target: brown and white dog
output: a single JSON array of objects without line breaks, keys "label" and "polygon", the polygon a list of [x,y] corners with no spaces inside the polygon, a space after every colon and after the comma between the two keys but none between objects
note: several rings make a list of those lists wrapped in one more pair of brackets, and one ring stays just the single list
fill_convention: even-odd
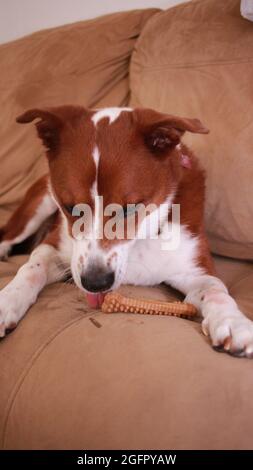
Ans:
[{"label": "brown and white dog", "polygon": [[[69,269],[78,287],[85,292],[91,305],[99,307],[105,292],[117,288],[120,284],[153,285],[164,282],[186,294],[186,301],[194,304],[203,315],[202,327],[204,334],[210,335],[213,347],[240,356],[253,357],[253,323],[243,315],[221,281],[215,276],[203,225],[204,194],[205,190],[204,174],[192,152],[180,142],[183,132],[208,133],[207,129],[196,119],[187,119],[159,113],[149,109],[111,108],[91,110],[75,106],[63,106],[57,108],[28,110],[16,120],[21,123],[28,123],[38,118],[36,125],[38,134],[47,150],[49,173],[36,182],[29,190],[20,206],[1,230],[0,257],[6,256],[14,245],[18,244],[37,232],[44,221],[50,217],[54,219],[50,229],[42,241],[32,252],[28,262],[21,267],[14,278],[0,293],[0,337],[4,336],[7,330],[14,328],[46,285],[62,279]],[[123,208],[123,235],[120,239],[105,236],[104,229],[111,219],[110,213],[101,212],[100,204],[96,202],[102,195],[104,207],[113,204]],[[180,204],[180,242],[173,249],[163,250],[162,243],[171,235],[172,222],[171,218],[172,204]],[[82,220],[83,228],[81,237],[73,235],[73,227],[77,220],[75,208],[84,203],[91,208],[92,219]],[[151,204],[156,208],[138,220],[135,212],[128,212],[128,204],[146,206]],[[129,219],[135,221],[134,236],[129,239],[126,235],[126,226]],[[149,236],[143,237],[139,236],[148,225]],[[157,213],[162,214],[157,225]]]}]

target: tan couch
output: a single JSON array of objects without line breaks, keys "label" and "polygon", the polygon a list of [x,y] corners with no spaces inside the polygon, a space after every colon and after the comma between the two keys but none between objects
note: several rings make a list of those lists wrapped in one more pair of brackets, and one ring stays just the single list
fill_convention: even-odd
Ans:
[{"label": "tan couch", "polygon": [[[26,189],[46,168],[46,162],[32,126],[17,126],[14,118],[27,107],[68,103],[81,103],[87,106],[122,105],[141,105],[191,117],[199,117],[211,130],[210,137],[193,137],[191,142],[207,171],[207,192],[206,223],[218,274],[225,282],[245,313],[253,319],[253,239],[252,194],[253,114],[252,110],[253,24],[240,16],[239,0],[200,0],[165,11],[149,10],[127,12],[40,32],[0,47],[1,124],[0,129],[0,219],[3,224]],[[180,319],[119,314],[107,315],[88,309],[83,296],[73,285],[60,283],[47,287],[16,330],[0,343],[0,447],[4,449],[111,449],[115,448],[234,449],[252,448],[253,418],[253,361],[246,359],[239,359],[213,351],[208,340],[202,335],[199,323]],[[4,286],[28,256],[23,254],[0,263],[0,287]],[[136,294],[167,299],[167,290],[161,286],[153,289],[137,289]]]}]

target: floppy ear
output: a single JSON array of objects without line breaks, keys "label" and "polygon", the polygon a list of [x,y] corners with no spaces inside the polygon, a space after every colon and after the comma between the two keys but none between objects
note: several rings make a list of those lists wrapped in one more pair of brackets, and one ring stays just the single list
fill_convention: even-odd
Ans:
[{"label": "floppy ear", "polygon": [[38,118],[41,120],[36,123],[37,132],[47,150],[51,151],[57,149],[59,143],[59,139],[60,131],[63,125],[63,122],[60,117],[56,113],[57,109],[51,108],[53,109],[31,109],[27,111],[23,114],[16,118],[17,123],[29,123]]},{"label": "floppy ear", "polygon": [[140,126],[146,144],[153,153],[162,153],[174,147],[179,143],[182,136],[186,131],[197,133],[206,134],[210,131],[202,124],[200,120],[196,119],[181,118],[176,116],[163,114],[149,109],[136,109],[137,120]]}]

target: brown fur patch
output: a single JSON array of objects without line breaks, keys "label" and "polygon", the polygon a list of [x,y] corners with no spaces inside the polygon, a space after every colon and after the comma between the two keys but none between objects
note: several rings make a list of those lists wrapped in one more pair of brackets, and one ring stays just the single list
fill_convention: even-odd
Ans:
[{"label": "brown fur patch", "polygon": [[5,226],[0,229],[0,233],[1,239],[0,241],[11,240],[13,239],[23,232],[27,224],[33,217],[44,196],[48,193],[48,184],[49,176],[45,175],[37,180],[29,189],[25,195],[20,205],[13,214]]}]

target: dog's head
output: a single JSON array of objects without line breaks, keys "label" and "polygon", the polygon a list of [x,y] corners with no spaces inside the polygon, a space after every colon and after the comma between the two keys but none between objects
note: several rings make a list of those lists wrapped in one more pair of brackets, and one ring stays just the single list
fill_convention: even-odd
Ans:
[{"label": "dog's head", "polygon": [[75,106],[63,106],[55,108],[30,110],[19,117],[16,121],[24,123],[40,118],[36,125],[38,134],[47,150],[51,183],[51,191],[64,217],[67,230],[73,242],[72,271],[76,284],[87,292],[94,293],[105,292],[118,286],[124,276],[129,249],[139,236],[152,236],[159,231],[161,221],[168,218],[168,208],[180,178],[181,166],[177,147],[184,132],[207,133],[208,131],[199,120],[182,118],[157,112],[149,109],[109,108],[94,111]]}]

